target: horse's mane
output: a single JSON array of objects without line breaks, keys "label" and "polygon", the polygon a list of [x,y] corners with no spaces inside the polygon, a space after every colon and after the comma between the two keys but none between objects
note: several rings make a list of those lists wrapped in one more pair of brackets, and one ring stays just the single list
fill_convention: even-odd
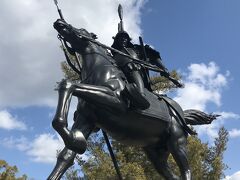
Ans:
[{"label": "horse's mane", "polygon": [[81,28],[79,29],[78,30],[79,34],[80,32],[80,36],[82,34],[89,37],[90,38],[95,39],[93,40],[97,39],[97,35],[96,34],[92,32],[88,32],[85,28]]}]

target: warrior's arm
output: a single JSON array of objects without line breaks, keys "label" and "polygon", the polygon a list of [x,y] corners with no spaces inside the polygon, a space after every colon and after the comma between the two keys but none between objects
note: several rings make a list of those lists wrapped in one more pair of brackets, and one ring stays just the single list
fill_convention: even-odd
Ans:
[{"label": "warrior's arm", "polygon": [[145,49],[147,53],[147,57],[148,57],[152,65],[153,64],[157,66],[165,72],[161,73],[162,74],[160,75],[169,74],[168,70],[164,65],[159,52],[155,50],[148,45],[145,45]]},{"label": "warrior's arm", "polygon": [[[167,68],[163,65],[160,55],[160,53],[150,47],[151,46],[145,45],[146,54],[148,59],[149,59],[150,63],[157,66],[157,67],[163,71],[160,72],[161,76],[163,76],[167,78],[171,81],[176,85],[179,87],[183,87],[183,85],[174,78],[172,77],[171,76]],[[144,59],[140,57],[143,55],[142,54],[141,52],[140,47],[139,45],[134,45],[134,47],[139,53],[140,59]]]},{"label": "warrior's arm", "polygon": [[161,57],[153,59],[150,61],[161,69],[163,69],[163,70],[168,72],[168,70],[163,64]]},{"label": "warrior's arm", "polygon": [[143,60],[146,59],[150,64],[155,65],[160,68],[160,69],[164,71],[162,74],[164,74],[168,73],[168,70],[164,65],[161,58],[160,53],[149,46],[150,45],[146,45],[144,46],[146,53],[146,58],[144,58],[144,54],[142,50],[142,47],[140,45],[134,44],[134,47],[135,51],[138,55],[139,59]]}]

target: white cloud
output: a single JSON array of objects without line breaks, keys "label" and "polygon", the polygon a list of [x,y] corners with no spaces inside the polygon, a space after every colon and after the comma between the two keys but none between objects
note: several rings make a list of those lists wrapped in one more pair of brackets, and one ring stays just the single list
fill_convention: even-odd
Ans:
[{"label": "white cloud", "polygon": [[[220,107],[221,103],[222,89],[227,86],[227,78],[229,75],[228,71],[224,74],[221,73],[219,67],[213,62],[206,64],[202,63],[198,64],[191,64],[188,68],[188,72],[186,72],[184,76],[185,78],[184,80],[185,88],[178,90],[175,99],[184,109],[197,109],[202,111],[207,112],[207,104],[212,103],[219,107]],[[194,126],[199,135],[206,135],[209,137],[209,141],[212,142],[218,135],[218,131],[220,127],[224,125],[224,119],[234,119],[239,118],[239,115],[231,112],[215,112],[215,114],[219,114],[222,116],[217,118],[218,119],[214,121],[208,125]]]},{"label": "white cloud", "polygon": [[232,112],[216,112],[216,114],[220,114],[221,115],[220,118],[225,119],[230,119],[228,120],[232,119],[230,120],[236,119],[240,119],[240,115]]},{"label": "white cloud", "polygon": [[199,136],[206,135],[208,136],[210,143],[210,144],[213,143],[214,139],[218,137],[218,132],[219,128],[223,126],[224,125],[224,121],[219,119],[218,119],[214,121],[210,124],[198,126],[194,126],[194,127],[196,130]]},{"label": "white cloud", "polygon": [[60,139],[55,137],[54,135],[48,134],[41,134],[35,138],[30,147],[27,151],[27,153],[31,158],[33,161],[37,162],[48,163],[52,163],[56,161],[56,154],[57,150],[61,150],[63,147],[63,143]]},{"label": "white cloud", "polygon": [[225,176],[227,177],[223,180],[239,180],[240,178],[240,171],[238,171],[232,175],[228,176]]},{"label": "white cloud", "polygon": [[240,137],[240,129],[233,129],[229,131],[229,137],[232,138]]},{"label": "white cloud", "polygon": [[[5,138],[0,141],[0,145],[10,149],[16,149],[23,152],[29,157],[31,161],[39,163],[44,163],[51,164],[56,162],[57,160],[57,152],[58,150],[62,150],[65,146],[60,136],[58,136],[48,133],[44,133],[39,135],[38,135],[32,140],[23,136],[19,137],[21,138],[9,137]],[[78,155],[78,156],[85,160],[90,157],[86,154]]]},{"label": "white cloud", "polygon": [[202,63],[200,64],[191,64],[188,68],[190,72],[189,75],[188,79],[193,82],[200,82],[200,84],[205,84],[211,87],[219,87],[226,85],[227,81],[226,82],[226,77],[223,75],[218,73],[219,69],[219,67],[213,62],[211,62],[207,65]]},{"label": "white cloud", "polygon": [[77,98],[72,98],[71,101],[70,108],[69,106],[68,121],[68,128],[70,129],[74,123],[74,118],[73,120],[74,116],[74,112],[75,112],[77,108],[77,104],[78,102]]},{"label": "white cloud", "polygon": [[[0,107],[18,106],[41,105],[56,106],[57,93],[53,91],[55,83],[63,78],[60,67],[60,64],[65,58],[59,47],[59,42],[56,37],[57,33],[52,26],[53,23],[58,17],[57,11],[53,1],[44,0],[40,1],[30,0],[2,0],[0,7],[0,21],[5,23],[0,29],[1,38],[0,45],[0,82],[4,83],[0,90]],[[134,39],[141,33],[140,24],[140,10],[146,0],[125,0],[115,1],[105,0],[101,1],[97,0],[85,1],[72,0],[74,1],[60,1],[59,4],[66,20],[74,26],[80,28],[82,27],[97,34],[100,41],[109,45],[112,43],[112,36],[116,35],[117,29],[118,18],[117,7],[119,2],[123,5],[124,11],[124,22],[125,28]]]},{"label": "white cloud", "polygon": [[16,139],[12,137],[5,138],[1,141],[1,145],[2,145],[8,148],[16,148],[21,151],[25,151],[29,149],[29,143],[26,137],[23,136],[21,137],[17,139]]},{"label": "white cloud", "polygon": [[185,84],[185,88],[177,90],[177,96],[173,99],[176,100],[183,108],[184,109],[198,109],[204,111],[206,110],[206,107],[209,102],[211,102],[218,106],[222,105],[221,104],[221,91],[227,84],[227,77],[229,73],[223,74],[219,73],[219,67],[213,62],[208,63],[210,64],[191,64],[188,68],[189,71],[186,74]]},{"label": "white cloud", "polygon": [[19,138],[10,137],[8,138],[4,138],[2,142],[0,142],[1,145],[8,148],[15,149],[16,149],[23,152],[27,154],[32,161],[42,163],[52,163],[56,162],[57,150],[61,150],[64,146],[64,144],[62,140],[58,137],[49,133],[44,133],[37,136],[32,140],[29,139],[23,136]]},{"label": "white cloud", "polygon": [[6,129],[9,130],[17,129],[18,130],[26,130],[26,125],[22,122],[17,119],[17,118],[12,116],[8,111],[4,110],[3,110],[1,111],[0,112],[0,128]]},{"label": "white cloud", "polygon": [[[240,119],[240,115],[236,114],[232,112],[214,112],[214,114],[222,115],[219,117],[210,124],[198,126],[194,126],[194,127],[199,135],[206,135],[209,137],[209,141],[212,143],[214,140],[214,138],[218,137],[218,131],[220,127],[224,126],[225,121],[234,120]],[[240,130],[234,129],[233,129],[229,131],[229,136],[230,138],[239,137],[240,135]]]}]

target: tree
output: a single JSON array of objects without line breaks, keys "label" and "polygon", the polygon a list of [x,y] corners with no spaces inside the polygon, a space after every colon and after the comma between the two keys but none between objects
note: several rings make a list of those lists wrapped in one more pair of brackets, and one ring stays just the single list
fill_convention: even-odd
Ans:
[{"label": "tree", "polygon": [[[202,143],[198,137],[192,136],[188,138],[188,156],[193,178],[197,180],[216,180],[225,176],[223,172],[227,167],[223,160],[223,154],[226,149],[226,145],[228,140],[228,132],[222,127],[219,131],[219,135],[214,142],[214,146],[210,146],[206,143]],[[128,147],[112,139],[111,140],[112,144],[122,175],[125,179],[148,180],[162,179],[148,160],[145,154],[141,149],[134,147]],[[84,160],[80,158],[77,158],[78,164],[82,167],[82,171],[88,179],[92,180],[93,179],[105,180],[110,179],[117,179],[116,173],[112,162],[107,150],[103,137],[99,134],[95,134],[88,139],[88,159]],[[154,74],[151,78],[154,85],[151,87],[156,91],[163,91],[170,90],[175,86],[167,79]],[[80,77],[70,69],[70,68],[66,63],[62,63],[62,69],[65,74],[65,78],[75,81]],[[176,174],[180,175],[178,168],[171,155],[168,160],[171,168],[173,169]],[[176,71],[172,71],[171,76],[179,80],[181,77]],[[72,169],[66,173],[75,177],[77,170]],[[71,56],[71,60],[74,64],[75,59]]]},{"label": "tree", "polygon": [[225,177],[223,170],[224,171],[228,167],[223,161],[223,156],[224,152],[227,148],[228,137],[228,133],[226,129],[223,127],[219,129],[218,136],[215,140],[214,145],[214,146],[210,148],[209,157],[207,160],[212,166],[210,166],[208,167],[209,175],[209,179],[217,180],[222,178]]},{"label": "tree", "polygon": [[79,169],[75,169],[74,166],[71,166],[67,171],[63,177],[62,179],[65,180],[85,180],[83,176],[82,178],[79,174],[80,174],[80,170]]},{"label": "tree", "polygon": [[[159,76],[159,73],[153,73],[151,77],[151,81],[152,85],[151,86],[154,91],[168,91],[173,89],[177,87],[168,79],[162,76]],[[170,75],[177,80],[180,80],[181,79],[181,75],[175,70],[174,70],[170,72]]]},{"label": "tree", "polygon": [[190,166],[192,170],[192,173],[195,179],[217,180],[218,180],[224,177],[224,171],[227,167],[227,166],[223,161],[223,155],[227,147],[228,135],[228,134],[227,130],[223,127],[222,126],[219,130],[217,139],[215,137],[214,145],[209,147],[210,146],[206,143],[202,143],[197,137],[192,137],[188,138],[188,146],[189,158]]},{"label": "tree", "polygon": [[0,160],[0,179],[3,180],[25,180],[28,178],[26,177],[28,176],[24,175],[20,177],[16,177],[16,173],[18,172],[18,168],[15,166],[11,166],[4,160]]}]

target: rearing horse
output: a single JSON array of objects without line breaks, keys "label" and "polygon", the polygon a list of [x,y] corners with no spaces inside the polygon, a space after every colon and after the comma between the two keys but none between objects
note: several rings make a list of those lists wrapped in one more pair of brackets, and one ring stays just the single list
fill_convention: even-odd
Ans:
[{"label": "rearing horse", "polygon": [[[54,180],[59,179],[72,164],[77,152],[81,154],[85,152],[86,148],[86,140],[96,127],[101,128],[117,140],[128,145],[135,145],[143,148],[156,170],[167,180],[174,180],[179,179],[172,171],[168,165],[167,159],[171,152],[180,170],[182,180],[191,180],[191,173],[187,158],[186,145],[187,136],[189,132],[185,124],[205,124],[210,123],[217,117],[214,115],[208,115],[202,112],[195,110],[189,110],[184,112],[178,104],[170,98],[154,94],[145,89],[145,93],[150,105],[149,109],[141,110],[137,108],[129,108],[130,103],[128,89],[129,85],[122,71],[115,65],[114,60],[104,48],[83,37],[93,38],[93,34],[88,32],[84,29],[77,29],[68,24],[63,20],[58,20],[54,23],[54,27],[65,41],[71,44],[71,47],[82,56],[82,67],[81,76],[82,82],[77,84],[64,80],[60,83],[58,88],[59,96],[57,109],[52,124],[54,128],[61,136],[66,146],[61,152],[58,157],[57,164],[48,179]],[[78,97],[79,101],[77,109],[74,116],[74,124],[70,131],[67,126],[67,117],[72,95]]]}]

